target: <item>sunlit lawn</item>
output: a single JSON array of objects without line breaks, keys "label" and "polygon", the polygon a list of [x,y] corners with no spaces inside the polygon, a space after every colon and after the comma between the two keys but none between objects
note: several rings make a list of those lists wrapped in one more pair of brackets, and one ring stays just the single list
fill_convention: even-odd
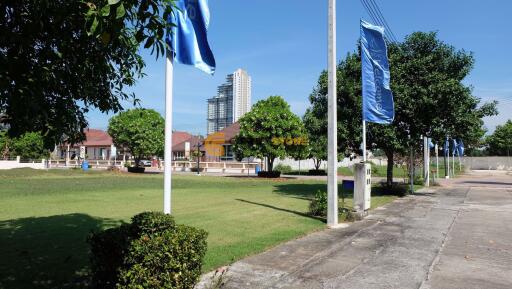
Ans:
[{"label": "sunlit lawn", "polygon": [[[82,288],[87,281],[88,248],[85,240],[89,232],[129,221],[130,217],[142,211],[162,210],[162,175],[136,175],[93,171],[85,173],[77,170],[53,170],[47,171],[16,170],[0,172],[0,288]],[[202,228],[209,232],[208,249],[203,268],[206,271],[261,251],[282,242],[326,227],[323,221],[307,215],[309,200],[317,190],[325,190],[325,182],[312,180],[268,180],[253,178],[193,176],[175,175],[173,179],[173,213],[177,222]],[[375,206],[384,204],[393,200],[395,196],[376,196],[371,199]],[[351,205],[350,195],[345,204]]]}]

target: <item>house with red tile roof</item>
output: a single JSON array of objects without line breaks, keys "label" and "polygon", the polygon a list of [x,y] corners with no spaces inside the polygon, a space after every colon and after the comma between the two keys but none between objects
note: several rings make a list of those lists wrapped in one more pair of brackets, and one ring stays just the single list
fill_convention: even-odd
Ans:
[{"label": "house with red tile roof", "polygon": [[94,160],[103,160],[116,159],[118,151],[114,144],[110,135],[105,131],[97,129],[87,129],[84,131],[85,139],[82,143],[73,144],[73,145],[65,143],[58,145],[54,154],[57,157],[65,160],[67,155],[69,159],[77,159],[81,154],[86,156],[87,159]]},{"label": "house with red tile roof", "polygon": [[195,136],[190,134],[186,132],[175,131],[172,136],[172,140],[173,146],[172,148],[173,160],[190,160],[193,153],[199,147],[200,152],[204,155],[203,138],[199,136]]}]

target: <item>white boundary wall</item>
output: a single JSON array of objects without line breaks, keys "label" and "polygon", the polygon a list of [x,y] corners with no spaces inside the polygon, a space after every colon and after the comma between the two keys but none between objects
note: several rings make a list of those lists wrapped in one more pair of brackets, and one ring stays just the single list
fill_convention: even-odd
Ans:
[{"label": "white boundary wall", "polygon": [[23,168],[42,169],[46,169],[46,160],[42,159],[41,161],[31,161],[27,162],[21,161],[20,157],[19,156],[14,160],[0,160],[0,170],[14,169],[19,168]]},{"label": "white boundary wall", "polygon": [[462,157],[462,163],[466,170],[495,170],[512,171],[512,157],[494,157],[490,156],[488,157]]}]

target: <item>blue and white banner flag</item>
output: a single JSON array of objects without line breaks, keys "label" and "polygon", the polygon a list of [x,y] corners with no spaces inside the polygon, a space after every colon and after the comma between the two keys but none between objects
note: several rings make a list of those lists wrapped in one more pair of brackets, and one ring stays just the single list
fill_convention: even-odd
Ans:
[{"label": "blue and white banner flag", "polygon": [[443,151],[445,157],[449,156],[449,142],[448,138],[447,138],[444,144]]},{"label": "blue and white banner flag", "polygon": [[430,149],[434,148],[435,146],[435,144],[433,143],[431,138],[428,138],[428,145]]},{"label": "blue and white banner flag", "polygon": [[376,26],[362,20],[361,23],[361,50],[362,74],[363,119],[366,121],[383,124],[391,124],[394,118],[394,108],[393,95],[390,86],[390,75],[386,44],[384,38],[384,27]]},{"label": "blue and white banner flag", "polygon": [[458,147],[457,142],[454,138],[452,141],[452,154],[453,156],[457,155],[458,151]]},{"label": "blue and white banner flag", "polygon": [[171,33],[167,37],[167,42],[170,47],[175,59],[182,64],[191,65],[209,74],[214,74],[216,66],[215,59],[208,42],[207,31],[210,19],[210,15],[207,0],[178,0],[172,15],[169,17],[169,21],[174,25],[171,29]]},{"label": "blue and white banner flag", "polygon": [[458,155],[461,156],[465,155],[464,154],[464,150],[465,150],[463,141],[461,140],[459,140],[458,147],[457,146],[458,151]]}]

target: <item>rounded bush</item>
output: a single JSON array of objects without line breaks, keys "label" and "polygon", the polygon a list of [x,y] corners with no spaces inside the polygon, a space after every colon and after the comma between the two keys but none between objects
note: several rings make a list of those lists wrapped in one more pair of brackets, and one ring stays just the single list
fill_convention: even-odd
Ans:
[{"label": "rounded bush", "polygon": [[91,251],[91,260],[92,282],[93,288],[111,289],[116,288],[193,288],[201,273],[201,264],[206,252],[206,242],[207,234],[204,230],[196,229],[192,227],[176,225],[173,217],[159,212],[146,212],[133,216],[131,224],[124,224],[118,227],[91,234],[88,240]]}]

